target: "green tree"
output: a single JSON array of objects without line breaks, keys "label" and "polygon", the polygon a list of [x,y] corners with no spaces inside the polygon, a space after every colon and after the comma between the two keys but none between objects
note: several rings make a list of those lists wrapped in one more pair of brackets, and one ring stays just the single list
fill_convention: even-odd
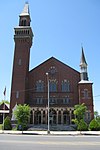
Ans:
[{"label": "green tree", "polygon": [[0,104],[4,103],[9,104],[11,103],[7,100],[2,100],[1,102],[0,100]]},{"label": "green tree", "polygon": [[96,131],[100,130],[100,126],[99,122],[95,119],[94,119],[90,122],[89,126],[89,130]]},{"label": "green tree", "polygon": [[4,121],[4,130],[11,130],[12,129],[11,120],[10,122],[10,118],[11,117],[7,116]]},{"label": "green tree", "polygon": [[98,111],[94,111],[94,118],[97,118],[99,115]]},{"label": "green tree", "polygon": [[87,131],[88,130],[88,126],[86,122],[82,119],[81,119],[78,124],[78,128],[76,128],[80,131]]},{"label": "green tree", "polygon": [[[77,126],[77,130],[86,130],[85,128],[87,128],[87,125],[84,120],[86,109],[87,111],[87,108],[84,103],[76,105],[74,107],[74,114],[76,117],[76,118],[72,120]],[[84,129],[82,129],[82,128],[83,128]]]},{"label": "green tree", "polygon": [[87,109],[87,108],[84,103],[76,105],[75,104],[74,114],[76,117],[77,121],[81,121],[79,120],[84,119],[85,113]]},{"label": "green tree", "polygon": [[21,127],[20,131],[21,130],[25,130],[27,127],[30,116],[30,107],[29,106],[25,104],[23,105],[19,104],[17,107],[17,108],[14,112],[14,114],[17,120],[17,124],[18,128]]}]

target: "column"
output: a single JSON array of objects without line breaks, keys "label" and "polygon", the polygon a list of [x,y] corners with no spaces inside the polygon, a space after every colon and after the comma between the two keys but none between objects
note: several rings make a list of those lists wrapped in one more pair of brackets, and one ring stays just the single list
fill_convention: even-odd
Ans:
[{"label": "column", "polygon": [[47,110],[45,110],[45,124],[47,124]]},{"label": "column", "polygon": [[57,109],[56,116],[57,114],[56,119],[56,124],[58,124],[58,111]]},{"label": "column", "polygon": [[41,110],[41,124],[43,124],[43,110]]},{"label": "column", "polygon": [[33,109],[33,126],[34,124],[34,113],[35,111]]},{"label": "column", "polygon": [[61,124],[63,124],[63,110],[61,110]]},{"label": "column", "polygon": [[70,108],[69,112],[70,116],[70,125],[72,121],[72,110]]}]

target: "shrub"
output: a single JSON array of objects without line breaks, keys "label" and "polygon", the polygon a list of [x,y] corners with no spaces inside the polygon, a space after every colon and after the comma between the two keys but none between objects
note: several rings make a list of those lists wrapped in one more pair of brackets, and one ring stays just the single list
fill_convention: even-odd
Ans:
[{"label": "shrub", "polygon": [[96,119],[94,119],[90,122],[89,126],[89,130],[94,131],[99,131],[100,129],[100,125]]},{"label": "shrub", "polygon": [[82,131],[87,131],[88,130],[88,126],[86,122],[85,122],[82,118],[78,124],[77,129],[77,130]]},{"label": "shrub", "polygon": [[3,126],[4,125],[0,124],[0,130],[2,130]]},{"label": "shrub", "polygon": [[4,121],[4,130],[11,130],[12,128],[10,118],[7,116]]}]

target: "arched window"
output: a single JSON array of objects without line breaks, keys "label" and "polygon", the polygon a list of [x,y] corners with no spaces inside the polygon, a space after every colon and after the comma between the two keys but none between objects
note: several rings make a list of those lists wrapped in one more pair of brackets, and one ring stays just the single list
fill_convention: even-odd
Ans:
[{"label": "arched window", "polygon": [[49,86],[50,93],[51,92],[57,92],[57,83],[54,79],[54,81],[50,81]]},{"label": "arched window", "polygon": [[70,84],[68,80],[64,80],[63,82],[62,80],[62,92],[70,92]]},{"label": "arched window", "polygon": [[22,27],[23,26],[26,26],[26,19],[23,19],[21,22]]},{"label": "arched window", "polygon": [[36,82],[36,91],[39,92],[43,92],[44,90],[44,82],[40,80]]}]

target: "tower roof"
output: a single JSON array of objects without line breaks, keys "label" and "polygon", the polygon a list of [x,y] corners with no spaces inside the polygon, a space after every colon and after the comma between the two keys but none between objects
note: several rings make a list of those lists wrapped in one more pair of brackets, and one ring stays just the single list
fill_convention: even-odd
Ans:
[{"label": "tower roof", "polygon": [[29,7],[29,5],[27,1],[24,6],[24,8],[21,14],[19,15],[22,16],[30,16]]},{"label": "tower roof", "polygon": [[87,64],[84,53],[83,46],[82,49],[82,53],[81,57],[80,66],[85,65],[87,66]]}]

